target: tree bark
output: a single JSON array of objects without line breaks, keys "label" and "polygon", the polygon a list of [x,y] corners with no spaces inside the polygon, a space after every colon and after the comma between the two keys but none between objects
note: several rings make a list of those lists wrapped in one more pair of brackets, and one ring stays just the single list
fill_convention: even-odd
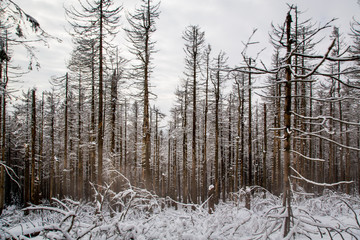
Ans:
[{"label": "tree bark", "polygon": [[68,100],[69,94],[69,84],[68,73],[66,73],[65,80],[65,94],[64,122],[65,126],[64,127],[64,159],[62,175],[62,190],[63,196],[66,196],[67,194],[67,189],[68,185],[67,178],[69,169],[68,168],[68,104],[69,98]]},{"label": "tree bark", "polygon": [[244,148],[245,136],[244,138],[245,131],[244,110],[245,99],[244,96],[245,91],[244,88],[245,80],[243,75],[242,83],[241,98],[239,101],[241,101],[241,112],[240,116],[241,122],[241,138],[240,136],[241,141],[240,146],[241,144],[240,161],[240,172],[241,176],[240,183],[240,187],[245,187],[245,177],[244,164],[244,160],[245,146]]},{"label": "tree bark", "polygon": [[[95,166],[96,152],[95,143],[96,140],[95,136],[96,136],[95,130],[96,132],[95,111],[95,47],[93,42],[92,49],[91,70],[91,114],[90,119],[91,117],[90,132],[90,138],[89,136],[90,144],[89,143],[90,151],[89,157],[90,165],[90,182],[92,183],[96,183],[96,171]],[[90,187],[88,183],[86,188],[90,189]],[[89,193],[90,196],[90,190],[88,193]]]},{"label": "tree bark", "polygon": [[182,120],[183,136],[182,150],[183,164],[183,179],[182,183],[183,191],[183,202],[187,204],[188,198],[188,186],[187,161],[187,104],[188,104],[187,100],[188,82],[186,82],[184,96],[184,102],[182,108],[183,122]]},{"label": "tree bark", "polygon": [[207,195],[207,145],[207,134],[208,128],[207,130],[208,112],[208,91],[210,72],[210,66],[209,68],[210,62],[210,53],[211,49],[209,45],[206,54],[206,71],[205,92],[205,104],[204,115],[204,119],[203,148],[203,154],[202,175],[202,191],[203,189],[202,196],[202,202],[206,201]]},{"label": "tree bark", "polygon": [[[179,175],[178,170],[177,151],[177,139],[175,136],[173,139],[173,148],[172,152],[173,158],[173,168],[172,183],[174,187],[173,190],[173,198],[174,200],[178,200],[177,194],[178,196],[180,193],[180,188],[178,188],[178,178],[177,176]],[[174,116],[174,127],[172,128],[176,129],[177,127],[177,114],[175,111]],[[177,207],[177,204],[175,204],[175,207]]]},{"label": "tree bark", "polygon": [[[5,168],[2,166],[0,166],[0,214],[1,216],[4,207],[5,201]],[[3,70],[2,65],[3,64],[1,60],[0,62],[0,81],[2,78],[2,74]],[[1,118],[2,110],[0,105],[0,120]],[[0,104],[2,101],[2,96],[0,96]],[[2,162],[5,159],[1,159]],[[0,135],[2,134],[0,130]]]},{"label": "tree bark", "polygon": [[238,115],[237,122],[237,127],[236,146],[235,166],[235,170],[234,175],[235,175],[234,186],[234,191],[237,192],[239,187],[239,176],[240,172],[239,174],[240,155],[240,145],[241,125],[241,108],[242,102],[241,95],[240,84],[235,77],[235,81],[237,88],[237,94],[238,98],[237,115]]},{"label": "tree bark", "polygon": [[78,187],[78,197],[80,200],[83,199],[84,193],[84,178],[83,173],[84,169],[83,164],[83,160],[82,141],[82,120],[81,115],[83,114],[82,111],[82,95],[81,76],[79,77],[78,90],[78,99],[78,148],[78,179],[77,183]]},{"label": "tree bark", "polygon": [[55,167],[55,135],[55,106],[53,93],[52,91],[50,98],[50,106],[51,110],[50,117],[50,131],[51,151],[50,170],[50,184],[49,199],[50,199],[55,196],[56,192],[55,185],[55,177],[56,179],[55,172],[56,174]]},{"label": "tree bark", "polygon": [[220,97],[220,70],[218,70],[216,74],[215,95],[215,155],[214,159],[215,185],[215,191],[214,200],[215,204],[219,204],[220,190],[219,169],[219,111],[220,105],[219,107]]},{"label": "tree bark", "polygon": [[134,103],[134,146],[133,155],[134,153],[133,160],[133,172],[130,174],[133,175],[133,179],[135,184],[137,183],[137,179],[138,161],[137,157],[138,155],[138,118],[138,104],[136,100]]},{"label": "tree bark", "polygon": [[39,192],[39,197],[44,199],[46,190],[45,185],[46,187],[43,177],[43,172],[44,168],[43,161],[43,155],[44,135],[44,92],[42,93],[41,110],[41,117],[39,141],[39,151],[38,168],[39,184],[38,188]]},{"label": "tree bark", "polygon": [[290,183],[289,179],[290,177],[290,165],[291,161],[290,157],[291,157],[290,153],[291,137],[291,98],[292,100],[291,91],[291,69],[290,71],[291,59],[290,55],[291,53],[291,25],[292,19],[289,11],[286,20],[286,33],[287,41],[286,45],[287,49],[287,60],[286,62],[287,66],[285,70],[286,79],[285,88],[285,93],[284,116],[284,125],[285,129],[284,136],[284,162],[283,179],[284,183],[283,190],[283,205],[285,209],[286,207],[287,214],[285,218],[285,223],[283,237],[287,236],[290,230],[290,224],[291,208],[290,204],[291,200]]},{"label": "tree bark", "polygon": [[144,51],[145,55],[144,68],[144,82],[143,87],[144,95],[143,99],[144,103],[143,114],[143,131],[142,129],[143,136],[142,153],[143,181],[145,184],[146,188],[150,190],[153,189],[152,183],[152,179],[150,166],[151,148],[151,135],[150,130],[149,107],[149,81],[150,59],[150,48],[149,50],[150,39],[149,32],[151,24],[150,15],[150,1],[148,0],[147,6],[147,10],[146,14],[149,16],[146,18],[147,24],[145,30],[145,37],[144,35],[145,40]]},{"label": "tree bark", "polygon": [[266,103],[264,103],[263,112],[263,129],[264,133],[263,140],[263,151],[262,167],[263,171],[262,180],[262,186],[265,188],[267,188],[267,166],[266,162],[267,158],[267,107]]},{"label": "tree bark", "polygon": [[198,57],[197,50],[195,50],[193,56],[193,97],[192,102],[193,100],[192,119],[192,164],[191,185],[191,197],[192,202],[196,204],[197,202],[197,193],[196,174],[197,165],[196,150],[196,145],[197,141],[196,137],[197,126],[196,128],[197,119],[196,121],[197,101],[197,71]]},{"label": "tree bark", "polygon": [[111,118],[110,123],[111,127],[110,146],[111,155],[113,168],[115,169],[116,163],[116,149],[115,145],[116,121],[117,98],[117,74],[116,70],[114,70],[111,82],[111,101],[110,105],[111,111]]},{"label": "tree bark", "polygon": [[100,33],[99,36],[99,96],[98,117],[98,142],[97,146],[98,152],[98,177],[97,182],[98,186],[102,186],[103,184],[103,175],[102,177],[103,171],[103,124],[104,126],[103,119],[103,8],[104,0],[100,0],[99,7],[100,7],[99,26]]},{"label": "tree bark", "polygon": [[252,186],[253,184],[252,165],[253,165],[252,158],[252,105],[251,86],[252,82],[251,81],[251,58],[249,58],[249,68],[250,66],[248,77],[248,122],[248,178],[247,182],[249,186]]},{"label": "tree bark", "polygon": [[30,188],[31,196],[31,202],[35,204],[37,204],[38,200],[38,198],[36,195],[35,189],[36,179],[36,160],[35,158],[36,150],[36,104],[36,89],[32,90],[32,104],[31,131],[31,190]]}]

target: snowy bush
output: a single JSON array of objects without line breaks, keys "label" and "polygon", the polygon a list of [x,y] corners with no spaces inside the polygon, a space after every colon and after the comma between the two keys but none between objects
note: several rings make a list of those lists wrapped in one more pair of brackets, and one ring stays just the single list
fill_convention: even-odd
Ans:
[{"label": "snowy bush", "polygon": [[[245,209],[245,198],[241,196],[244,192],[235,193],[232,201],[218,204],[214,213],[209,214],[205,205],[178,204],[177,211],[172,205],[169,199],[160,198],[146,190],[130,187],[118,193],[112,191],[110,185],[96,192],[96,202],[79,202],[68,199],[60,200],[54,198],[51,204],[47,203],[36,206],[31,206],[21,210],[13,206],[8,207],[0,217],[0,233],[1,239],[11,238],[16,239],[34,238],[39,239],[196,239],[283,239],[282,231],[285,214],[281,198],[275,196],[261,190],[257,191],[252,188],[251,210]],[[360,198],[328,191],[321,197],[310,196],[304,197],[298,195],[294,197],[292,208],[292,223],[290,235],[285,239],[360,239],[360,226],[359,222],[360,204]]]}]

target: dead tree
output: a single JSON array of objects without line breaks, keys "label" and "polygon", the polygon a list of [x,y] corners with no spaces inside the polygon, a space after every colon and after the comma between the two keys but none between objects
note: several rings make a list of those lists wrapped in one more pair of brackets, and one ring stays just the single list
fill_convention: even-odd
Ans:
[{"label": "dead tree", "polygon": [[155,52],[155,43],[152,39],[152,35],[156,30],[156,20],[159,16],[159,3],[155,3],[151,0],[142,0],[142,3],[140,7],[136,9],[134,14],[129,14],[128,21],[130,25],[130,29],[125,29],[129,40],[132,45],[130,52],[136,57],[138,64],[134,65],[135,75],[134,77],[137,81],[142,93],[143,109],[142,140],[142,160],[141,164],[142,168],[142,179],[143,183],[147,189],[153,189],[152,182],[152,176],[150,163],[151,151],[151,140],[150,119],[149,110],[150,106],[149,102],[150,96],[150,74],[153,68],[152,63],[152,56]]}]

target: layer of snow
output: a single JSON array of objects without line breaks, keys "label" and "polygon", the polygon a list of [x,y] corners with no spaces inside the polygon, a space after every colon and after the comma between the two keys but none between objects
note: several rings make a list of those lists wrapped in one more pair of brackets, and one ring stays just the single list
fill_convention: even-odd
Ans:
[{"label": "layer of snow", "polygon": [[[234,194],[231,201],[217,205],[214,214],[209,214],[205,205],[195,205],[195,209],[187,205],[178,204],[178,209],[173,208],[173,201],[159,198],[144,190],[137,190],[129,189],[113,196],[120,204],[116,207],[112,206],[116,211],[111,214],[109,205],[104,202],[80,203],[69,200],[60,201],[56,199],[52,205],[30,206],[28,215],[24,215],[24,211],[13,206],[6,208],[0,218],[0,239],[12,237],[16,239],[33,236],[37,239],[185,239],[193,240],[214,239],[283,239],[283,223],[287,213],[282,206],[282,199],[262,191],[252,190],[251,209],[247,211],[245,207],[245,191]],[[360,214],[360,199],[357,197],[333,193],[329,191],[320,197],[310,197],[306,195],[298,194],[293,197],[292,208],[291,235],[284,239],[332,239],[355,239],[360,238],[360,227],[358,218]],[[106,199],[102,195],[100,199]]]}]

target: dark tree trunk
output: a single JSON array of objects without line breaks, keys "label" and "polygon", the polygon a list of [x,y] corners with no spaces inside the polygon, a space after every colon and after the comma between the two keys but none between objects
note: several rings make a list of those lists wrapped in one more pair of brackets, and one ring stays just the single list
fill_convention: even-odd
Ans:
[{"label": "dark tree trunk", "polygon": [[262,169],[263,173],[262,178],[262,186],[265,188],[267,188],[267,167],[266,163],[267,157],[267,108],[266,103],[264,103],[263,114],[263,129],[264,133],[263,140],[263,150]]},{"label": "dark tree trunk", "polygon": [[[250,68],[249,72],[248,81],[248,104],[249,102],[248,111],[248,180],[247,182],[249,186],[252,186],[253,184],[252,165],[253,165],[252,160],[252,115],[252,105],[251,86],[252,85],[251,78],[251,68]],[[251,57],[249,60],[249,66],[251,67]]]},{"label": "dark tree trunk", "polygon": [[36,178],[36,161],[35,157],[36,151],[36,95],[36,91],[32,89],[32,104],[31,131],[31,190],[30,188],[31,196],[31,202],[35,204],[39,203],[38,202],[38,197],[35,190]]},{"label": "dark tree trunk", "polygon": [[284,183],[283,190],[283,205],[286,209],[287,213],[284,224],[285,223],[283,237],[287,236],[290,230],[290,222],[291,208],[290,204],[291,200],[290,184],[289,180],[290,176],[290,165],[291,161],[290,156],[291,134],[291,98],[292,100],[291,91],[291,72],[290,67],[291,63],[291,59],[290,55],[291,51],[291,23],[292,21],[290,11],[287,16],[286,23],[286,30],[287,44],[286,42],[287,50],[287,59],[286,63],[288,66],[285,71],[286,78],[285,89],[285,94],[284,117],[284,125],[285,129],[284,136],[284,164],[283,179]]},{"label": "dark tree trunk", "polygon": [[99,7],[100,7],[99,26],[100,33],[99,38],[99,96],[98,117],[98,141],[97,145],[98,153],[98,177],[97,182],[98,186],[102,186],[103,184],[103,131],[104,127],[103,116],[103,3],[104,5],[103,0],[100,0]]},{"label": "dark tree trunk", "polygon": [[55,119],[55,106],[53,93],[51,93],[50,100],[50,106],[51,110],[50,117],[50,131],[51,151],[50,170],[50,184],[49,199],[50,199],[56,195],[55,182],[56,175],[55,166]]},{"label": "dark tree trunk", "polygon": [[182,108],[183,122],[182,120],[183,136],[182,150],[183,164],[183,179],[182,183],[183,193],[183,202],[187,204],[188,198],[188,185],[187,180],[188,182],[187,163],[187,104],[188,104],[187,100],[188,82],[186,82],[184,96],[184,102]]},{"label": "dark tree trunk", "polygon": [[83,160],[82,141],[82,117],[81,119],[82,111],[82,93],[81,88],[82,90],[81,81],[81,76],[79,77],[78,94],[79,94],[78,98],[78,178],[77,185],[78,193],[78,197],[80,200],[83,199],[84,191],[84,178],[83,174],[84,174]]},{"label": "dark tree trunk", "polygon": [[68,73],[66,73],[65,86],[65,101],[64,120],[64,125],[65,123],[64,130],[64,164],[62,173],[62,192],[65,197],[67,194],[67,189],[68,185],[67,178],[68,174],[67,174],[69,169],[68,168],[68,115],[69,95],[69,84]]}]

